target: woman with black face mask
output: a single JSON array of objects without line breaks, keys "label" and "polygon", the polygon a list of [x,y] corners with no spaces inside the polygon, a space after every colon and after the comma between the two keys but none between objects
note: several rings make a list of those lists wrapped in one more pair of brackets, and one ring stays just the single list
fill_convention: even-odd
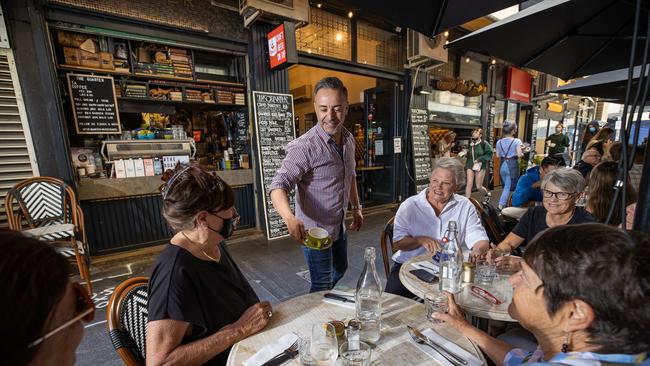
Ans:
[{"label": "woman with black face mask", "polygon": [[232,235],[239,221],[239,216],[234,206],[234,194],[231,188],[217,176],[209,173],[195,165],[184,165],[178,164],[174,170],[167,171],[163,177],[166,182],[161,188],[163,201],[163,215],[176,234],[156,261],[149,284],[148,321],[146,337],[146,360],[148,365],[169,364],[190,364],[225,365],[232,345],[264,328],[273,314],[269,302],[261,302],[227,251],[223,242]]},{"label": "woman with black face mask", "polygon": [[586,149],[587,145],[594,137],[598,132],[600,130],[600,126],[598,121],[594,120],[592,120],[587,126],[583,132],[582,138],[581,141],[581,149],[580,153],[582,153],[587,150]]}]

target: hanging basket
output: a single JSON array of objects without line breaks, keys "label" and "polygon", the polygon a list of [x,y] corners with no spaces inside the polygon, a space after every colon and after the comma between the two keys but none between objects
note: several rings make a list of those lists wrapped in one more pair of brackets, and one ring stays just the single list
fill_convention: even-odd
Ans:
[{"label": "hanging basket", "polygon": [[446,77],[444,77],[436,81],[434,85],[436,89],[442,91],[451,91],[455,89],[456,85],[456,80],[452,78]]}]

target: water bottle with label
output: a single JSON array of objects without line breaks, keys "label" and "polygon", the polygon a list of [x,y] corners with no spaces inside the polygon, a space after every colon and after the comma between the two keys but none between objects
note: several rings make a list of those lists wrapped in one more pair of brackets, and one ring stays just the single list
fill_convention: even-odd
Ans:
[{"label": "water bottle with label", "polygon": [[375,265],[375,260],[376,256],[374,247],[366,247],[364,256],[365,260],[365,265],[357,284],[355,299],[356,303],[356,318],[361,323],[360,336],[360,340],[376,344],[380,337],[381,319],[381,297],[383,289]]},{"label": "water bottle with label", "polygon": [[442,249],[440,259],[440,274],[439,287],[440,291],[447,291],[451,293],[457,293],[461,291],[462,272],[463,260],[463,254],[457,238],[457,225],[455,221],[449,221],[447,230],[442,240],[444,246]]}]

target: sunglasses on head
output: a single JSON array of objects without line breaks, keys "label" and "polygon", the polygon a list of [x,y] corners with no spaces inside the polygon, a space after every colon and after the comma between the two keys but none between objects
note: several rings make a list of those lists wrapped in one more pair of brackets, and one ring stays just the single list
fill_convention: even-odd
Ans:
[{"label": "sunglasses on head", "polygon": [[76,282],[72,284],[76,298],[75,307],[76,305],[75,313],[76,315],[71,319],[57,327],[49,331],[45,334],[32,342],[27,346],[30,348],[38,345],[54,335],[67,328],[79,321],[90,322],[94,318],[95,310],[95,306],[90,296],[84,287]]}]

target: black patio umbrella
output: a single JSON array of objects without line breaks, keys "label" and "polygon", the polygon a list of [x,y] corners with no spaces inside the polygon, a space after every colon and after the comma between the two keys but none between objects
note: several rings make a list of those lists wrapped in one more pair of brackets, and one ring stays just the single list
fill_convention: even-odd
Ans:
[{"label": "black patio umbrella", "polygon": [[411,28],[427,36],[431,37],[444,31],[467,22],[523,2],[524,0],[430,0],[423,1],[417,0],[402,0],[398,2],[390,0],[336,0],[334,1],[325,1],[325,3],[334,3],[339,7],[360,10],[377,16],[397,26]]},{"label": "black patio umbrella", "polygon": [[[574,78],[628,67],[634,26],[635,2],[622,0],[546,0],[525,9],[512,16],[490,25],[452,42],[447,46],[465,50],[469,50],[502,59],[517,65],[530,68],[568,80]],[[645,10],[640,17],[640,28],[644,34],[647,26],[647,19]],[[642,51],[637,56],[634,64],[639,65],[642,61]],[[637,37],[637,49],[641,48],[644,37]],[[643,5],[646,10],[650,0],[642,0]]]},{"label": "black patio umbrella", "polygon": [[[624,102],[628,76],[628,69],[621,69],[619,70],[611,71],[593,75],[584,78],[551,90],[547,93],[554,93],[594,97],[601,98],[620,103]],[[634,68],[633,75],[632,90],[636,90],[638,85],[639,77],[641,70],[641,65]],[[646,77],[650,70],[647,66],[646,71]]]}]

